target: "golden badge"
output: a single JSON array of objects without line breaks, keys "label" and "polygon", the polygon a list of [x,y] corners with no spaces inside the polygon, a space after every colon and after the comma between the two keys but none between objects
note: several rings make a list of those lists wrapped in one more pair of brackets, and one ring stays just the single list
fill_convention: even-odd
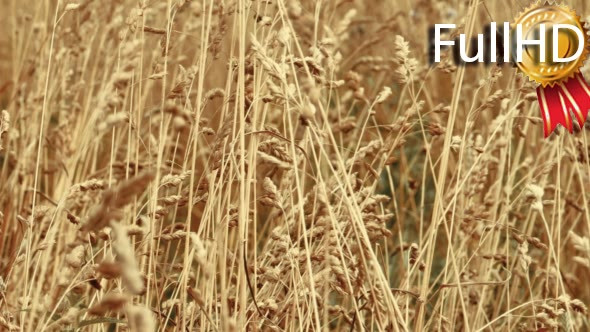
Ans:
[{"label": "golden badge", "polygon": [[[540,47],[531,43],[525,46],[520,57],[516,62],[519,69],[532,81],[538,83],[537,94],[544,123],[545,138],[554,131],[559,123],[572,132],[573,130],[573,120],[570,111],[574,114],[579,124],[583,126],[590,108],[590,88],[580,72],[581,68],[589,53],[587,31],[579,16],[571,9],[565,5],[547,4],[538,3],[525,10],[515,21],[517,29],[521,29],[523,40],[543,40],[545,44]],[[571,27],[575,27],[579,31],[577,35]],[[570,29],[563,29],[569,25]],[[545,33],[544,37],[539,35]]]}]

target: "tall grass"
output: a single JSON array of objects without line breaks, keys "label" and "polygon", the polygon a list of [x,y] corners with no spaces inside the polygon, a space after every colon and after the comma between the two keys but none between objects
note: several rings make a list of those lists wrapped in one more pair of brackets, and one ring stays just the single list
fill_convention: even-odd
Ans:
[{"label": "tall grass", "polygon": [[[588,315],[590,259],[590,164],[587,128],[577,128],[572,136],[561,129],[545,140],[534,86],[509,66],[455,66],[448,50],[441,64],[428,64],[428,28],[435,23],[456,23],[456,33],[478,34],[487,22],[511,20],[530,3],[509,1],[247,0],[79,0],[4,0],[0,4],[4,33],[0,35],[0,267],[0,328],[9,331],[117,331],[368,330],[403,331],[590,330]],[[567,1],[583,16],[589,14],[587,1]]]}]

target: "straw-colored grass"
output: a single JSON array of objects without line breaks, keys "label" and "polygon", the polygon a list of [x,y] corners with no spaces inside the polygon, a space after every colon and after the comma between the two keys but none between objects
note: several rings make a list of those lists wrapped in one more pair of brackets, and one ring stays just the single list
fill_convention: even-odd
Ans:
[{"label": "straw-colored grass", "polygon": [[[509,66],[455,66],[448,50],[441,64],[428,65],[428,27],[435,23],[456,23],[458,33],[477,34],[487,22],[512,20],[529,1],[287,0],[5,0],[0,3],[0,175],[0,331],[291,331],[295,330],[414,331],[589,331],[588,317],[590,258],[590,164],[587,128],[576,128],[573,135],[562,130],[544,140],[535,87]],[[590,14],[587,1],[567,1],[583,16]]]}]

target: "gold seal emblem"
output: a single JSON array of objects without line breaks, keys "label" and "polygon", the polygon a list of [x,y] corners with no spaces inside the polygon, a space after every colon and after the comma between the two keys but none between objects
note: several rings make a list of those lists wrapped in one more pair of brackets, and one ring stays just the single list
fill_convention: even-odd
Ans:
[{"label": "gold seal emblem", "polygon": [[[515,24],[522,24],[522,38],[528,40],[539,39],[540,24],[545,24],[545,62],[539,61],[539,45],[527,45],[523,47],[522,61],[517,63],[518,68],[532,81],[538,82],[542,87],[551,86],[566,81],[578,73],[588,55],[587,31],[577,14],[571,9],[565,5],[547,4],[542,5],[537,3],[526,10],[515,20]],[[578,36],[565,29],[558,31],[557,40],[553,40],[552,29],[555,24],[568,24],[576,27],[582,31],[584,36],[583,40],[579,40]],[[558,43],[558,56],[563,59],[574,56],[579,47],[579,43],[584,43],[583,52],[579,57],[569,62],[553,62],[553,47],[552,43]]]}]

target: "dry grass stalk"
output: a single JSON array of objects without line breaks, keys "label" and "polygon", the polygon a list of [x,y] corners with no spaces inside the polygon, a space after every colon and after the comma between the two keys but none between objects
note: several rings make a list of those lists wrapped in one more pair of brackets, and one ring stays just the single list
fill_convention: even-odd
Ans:
[{"label": "dry grass stalk", "polygon": [[88,313],[92,315],[99,316],[104,316],[108,312],[113,312],[115,313],[121,311],[125,306],[129,300],[129,298],[122,294],[110,293],[105,295],[94,305],[88,309]]}]

